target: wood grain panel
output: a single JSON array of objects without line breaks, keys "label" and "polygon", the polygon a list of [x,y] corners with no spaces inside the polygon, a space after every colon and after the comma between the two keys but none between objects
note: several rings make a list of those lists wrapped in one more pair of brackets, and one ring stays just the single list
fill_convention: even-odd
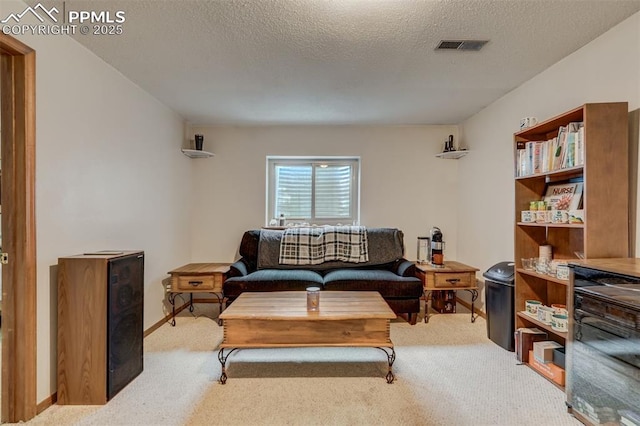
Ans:
[{"label": "wood grain panel", "polygon": [[461,273],[435,273],[434,276],[435,276],[434,285],[436,288],[447,287],[464,287],[475,286],[475,272],[466,272]]},{"label": "wood grain panel", "polygon": [[107,259],[94,258],[78,259],[60,258],[59,263],[58,302],[58,403],[62,405],[69,404],[105,404],[107,400],[106,392],[107,364],[107,341],[106,337],[107,323]]},{"label": "wood grain panel", "polygon": [[628,103],[585,104],[584,122],[585,126],[585,187],[583,199],[587,229],[585,233],[584,246],[585,258],[625,257],[629,256],[628,227],[629,208],[628,199],[629,173],[628,168]]},{"label": "wood grain panel", "polygon": [[549,306],[553,304],[560,304],[567,305],[568,289],[568,285],[558,285],[552,282],[547,282],[547,292],[546,305]]},{"label": "wood grain panel", "polygon": [[582,252],[584,249],[584,228],[560,227],[552,227],[548,229],[547,242],[549,244],[553,247],[553,259],[576,259],[577,257],[576,252]]},{"label": "wood grain panel", "polygon": [[217,273],[224,274],[228,272],[230,264],[228,263],[191,263],[182,266],[173,270],[169,271],[168,274],[183,274],[187,275],[212,274]]},{"label": "wood grain panel", "polygon": [[476,272],[480,269],[455,261],[445,260],[443,267],[434,267],[427,263],[423,264],[415,262],[417,271],[424,273],[433,272]]},{"label": "wood grain panel", "polygon": [[243,293],[220,315],[220,319],[242,319],[291,320],[295,319],[315,321],[328,320],[344,320],[358,318],[372,318],[393,319],[397,317],[378,292],[320,291],[320,310],[311,312],[306,310],[306,292],[296,291],[284,292],[255,293],[247,292]]},{"label": "wood grain panel", "polygon": [[2,419],[5,423],[32,419],[36,413],[36,256],[35,191],[35,51],[10,36],[0,34],[2,142],[2,155],[3,169],[2,188],[3,218],[2,223],[3,251],[9,255],[9,264],[2,267],[3,282]]},{"label": "wood grain panel", "polygon": [[569,263],[579,265],[609,272],[633,276],[640,277],[640,258],[609,258],[607,259],[598,259],[576,260]]},{"label": "wood grain panel", "polygon": [[514,234],[515,238],[515,259],[516,265],[522,266],[521,261],[522,258],[531,258],[539,256],[539,246],[545,243],[546,239],[546,228],[542,227],[535,227],[523,225],[516,225]]},{"label": "wood grain panel", "polygon": [[215,287],[215,281],[214,276],[209,276],[188,275],[184,276],[175,276],[177,282],[176,285],[178,291],[202,291],[206,290],[209,291],[213,291]]},{"label": "wood grain panel", "polygon": [[222,346],[229,347],[255,347],[298,346],[317,345],[321,346],[344,345],[350,346],[359,345],[373,346],[380,345],[387,345],[391,343],[388,328],[388,320],[382,319],[336,320],[319,321],[291,320],[285,321],[232,319],[224,321],[225,335]]}]

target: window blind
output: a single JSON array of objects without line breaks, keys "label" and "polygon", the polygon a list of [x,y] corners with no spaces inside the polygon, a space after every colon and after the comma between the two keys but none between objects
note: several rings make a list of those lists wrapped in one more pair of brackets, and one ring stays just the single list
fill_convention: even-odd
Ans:
[{"label": "window blind", "polygon": [[358,160],[335,160],[318,158],[307,160],[286,159],[270,160],[271,170],[268,196],[270,197],[268,217],[276,218],[283,214],[286,219],[317,224],[354,223],[358,221],[358,193]]},{"label": "window blind", "polygon": [[351,167],[347,165],[334,166],[329,165],[325,166],[317,166],[314,168],[315,174],[315,217],[320,219],[343,218],[348,218],[351,216],[350,211],[351,189]]}]

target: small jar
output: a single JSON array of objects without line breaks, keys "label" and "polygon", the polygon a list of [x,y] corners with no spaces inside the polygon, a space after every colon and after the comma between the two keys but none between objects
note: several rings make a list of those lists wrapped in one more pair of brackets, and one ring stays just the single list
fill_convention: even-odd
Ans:
[{"label": "small jar", "polygon": [[561,263],[557,265],[556,270],[556,276],[558,279],[565,280],[569,280],[570,276],[569,271],[570,273],[569,268],[567,264],[565,263]]},{"label": "small jar", "polygon": [[307,293],[307,311],[319,311],[319,303],[320,287],[309,287],[306,289]]}]

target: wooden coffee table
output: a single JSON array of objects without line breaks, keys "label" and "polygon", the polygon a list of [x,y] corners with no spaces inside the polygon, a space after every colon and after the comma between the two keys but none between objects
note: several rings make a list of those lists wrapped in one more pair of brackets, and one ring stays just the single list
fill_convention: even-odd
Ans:
[{"label": "wooden coffee table", "polygon": [[387,384],[394,381],[392,366],[395,359],[395,352],[390,337],[390,320],[397,317],[378,292],[321,291],[319,311],[306,311],[306,292],[300,291],[278,292],[243,293],[219,316],[223,321],[223,338],[218,355],[222,368],[220,383],[224,385],[227,379],[226,364],[228,356],[237,349],[246,348],[326,347],[336,346],[347,347],[374,347],[386,352],[388,363]]}]

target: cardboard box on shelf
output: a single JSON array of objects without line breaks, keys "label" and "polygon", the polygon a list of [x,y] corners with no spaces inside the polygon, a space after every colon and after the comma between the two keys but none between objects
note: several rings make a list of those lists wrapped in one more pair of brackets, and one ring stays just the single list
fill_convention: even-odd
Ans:
[{"label": "cardboard box on shelf", "polygon": [[563,369],[565,369],[565,347],[560,347],[562,348],[558,348],[554,349],[553,354],[553,363]]},{"label": "cardboard box on shelf", "polygon": [[561,386],[565,386],[565,370],[561,368],[550,362],[545,364],[537,361],[534,356],[533,351],[529,351],[529,365],[544,376]]},{"label": "cardboard box on shelf", "polygon": [[538,341],[533,343],[533,351],[535,359],[539,362],[544,363],[548,363],[553,361],[553,350],[563,346],[554,341]]}]

